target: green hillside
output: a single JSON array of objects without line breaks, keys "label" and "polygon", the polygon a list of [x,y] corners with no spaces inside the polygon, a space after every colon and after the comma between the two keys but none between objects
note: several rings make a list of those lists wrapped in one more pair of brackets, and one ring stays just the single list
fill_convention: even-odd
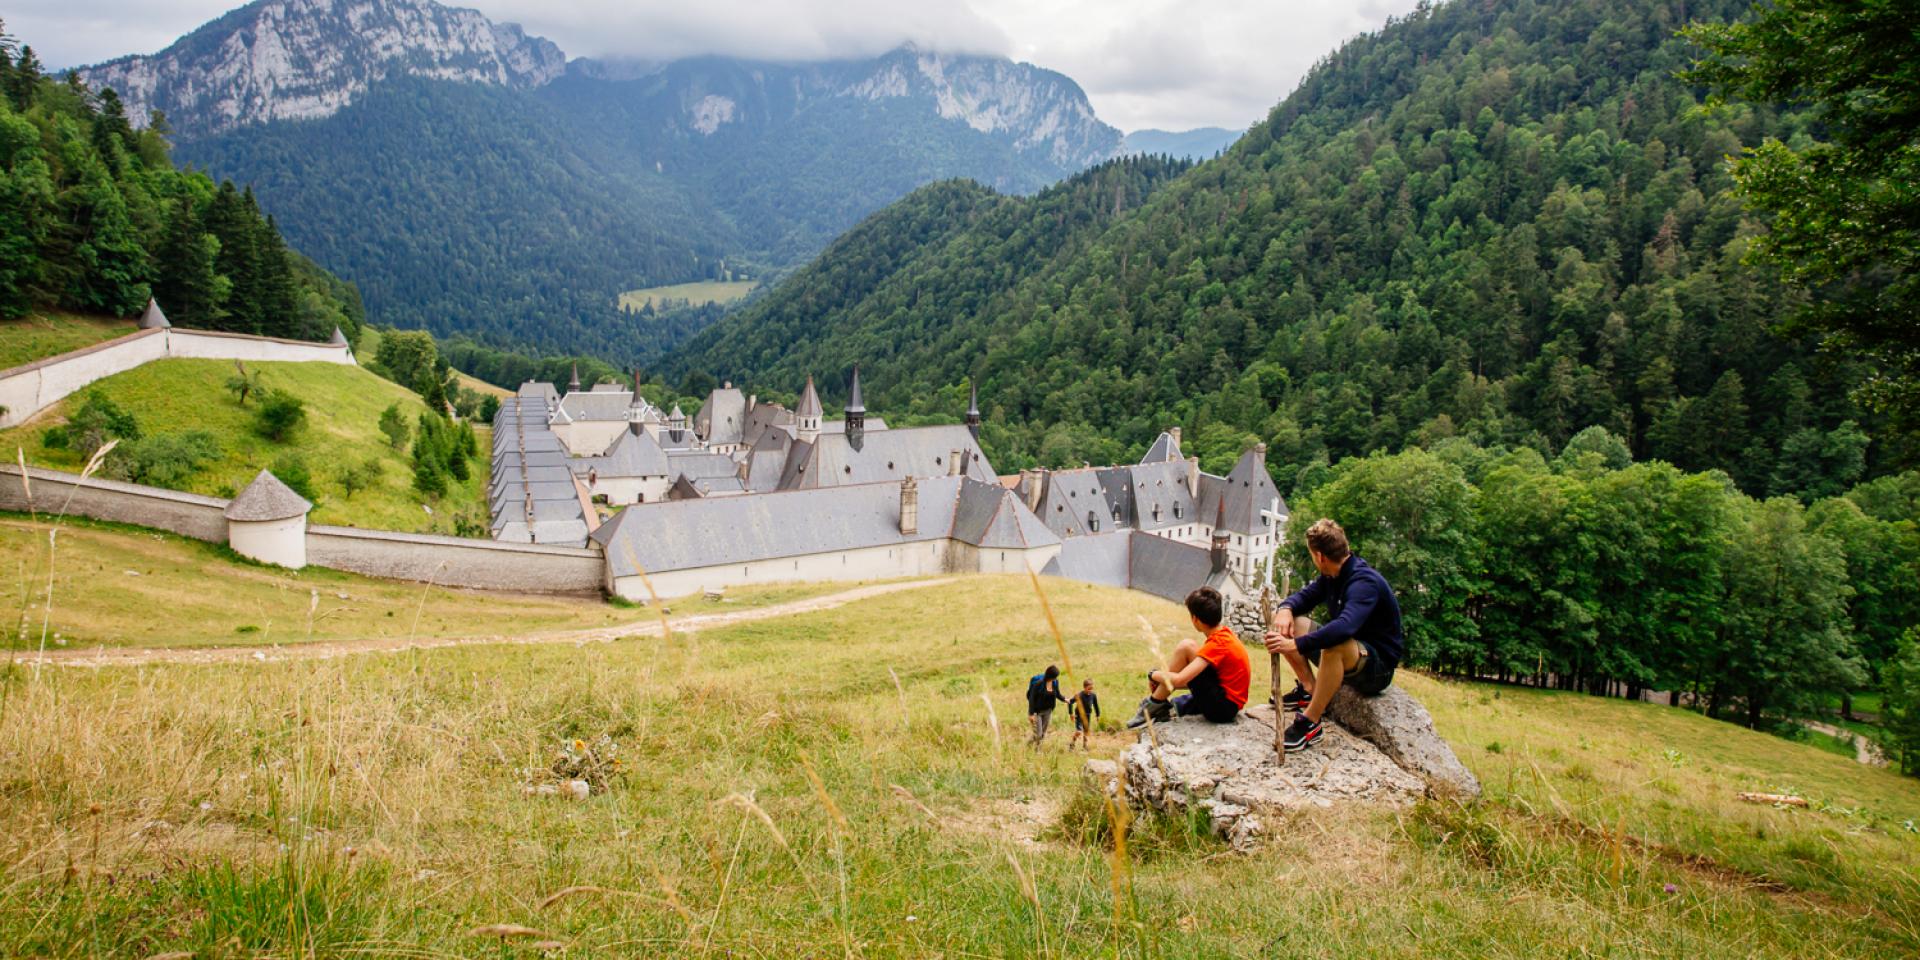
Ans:
[{"label": "green hillside", "polygon": [[[85,463],[77,450],[48,448],[46,434],[67,421],[96,392],[136,419],[143,436],[206,431],[218,445],[218,454],[187,475],[160,485],[208,495],[232,496],[260,471],[289,456],[301,461],[310,472],[318,503],[310,522],[407,531],[456,532],[456,519],[463,516],[484,532],[487,441],[482,433],[479,456],[465,481],[457,483],[442,500],[427,505],[412,487],[413,466],[405,450],[393,451],[378,424],[384,409],[397,403],[410,425],[427,409],[416,394],[360,368],[328,363],[248,363],[268,390],[288,392],[305,402],[305,423],[288,443],[278,443],[257,434],[254,427],[258,396],[243,407],[226,385],[236,369],[231,361],[166,358],[99,381],[22,426],[0,432],[0,450],[22,449],[30,464],[77,472]],[[380,476],[367,488],[348,497],[338,477],[341,470],[372,458],[380,464]]]},{"label": "green hillside", "polygon": [[120,319],[52,311],[43,313],[33,313],[14,319],[0,320],[0,370],[22,365],[133,333],[138,327],[131,321]]},{"label": "green hillside", "polygon": [[[11,882],[0,886],[0,938],[25,955],[232,953],[344,957],[374,954],[663,956],[1068,957],[1892,957],[1920,952],[1920,790],[1911,782],[1827,753],[1655,705],[1401,676],[1487,790],[1477,806],[1430,802],[1408,810],[1356,807],[1273,818],[1267,843],[1240,857],[1190,823],[1147,814],[1130,821],[1116,858],[1104,806],[1082,786],[1083,755],[1053,742],[1026,750],[1020,707],[1027,675],[1060,656],[1025,577],[963,577],[956,582],[779,619],[606,644],[478,647],[309,661],[45,671],[14,686],[0,729],[9,801],[0,807]],[[1111,758],[1129,739],[1116,732],[1153,647],[1192,634],[1177,607],[1143,595],[1047,580],[1075,682],[1095,677],[1108,709],[1092,753]],[[573,742],[619,758],[607,791],[580,802],[526,793]],[[928,610],[967,610],[964,637],[928,630]],[[1781,808],[1739,800],[1740,791],[1792,792],[1809,806]],[[496,923],[525,930],[501,943]]]},{"label": "green hillside", "polygon": [[1181,423],[1204,456],[1232,455],[1249,436],[1265,440],[1283,492],[1312,463],[1453,437],[1553,452],[1582,428],[1597,424],[1628,440],[1636,457],[1666,459],[1687,470],[1726,469],[1750,494],[1801,493],[1774,480],[1777,462],[1811,460],[1818,484],[1842,487],[1912,454],[1847,398],[1867,372],[1857,362],[1772,333],[1799,301],[1775,276],[1740,259],[1757,225],[1734,196],[1724,157],[1764,138],[1807,135],[1808,116],[1743,105],[1704,107],[1700,93],[1672,78],[1695,52],[1673,32],[1687,22],[1741,16],[1748,2],[1490,0],[1437,4],[1341,47],[1229,151],[1145,196],[1065,188],[1028,199],[969,200],[992,217],[943,216],[962,187],[930,186],[882,212],[765,296],[694,339],[668,366],[672,377],[694,370],[740,382],[785,384],[812,373],[834,386],[859,362],[870,407],[906,414],[956,413],[968,377],[978,377],[996,467],[1118,461],[1138,454],[1164,426]]}]

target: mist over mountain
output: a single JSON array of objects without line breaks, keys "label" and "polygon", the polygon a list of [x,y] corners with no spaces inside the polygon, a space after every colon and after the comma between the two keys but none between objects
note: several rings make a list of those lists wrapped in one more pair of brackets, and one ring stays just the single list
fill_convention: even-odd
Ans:
[{"label": "mist over mountain", "polygon": [[652,355],[718,313],[712,309],[666,316],[622,314],[615,303],[623,290],[712,279],[766,278],[801,263],[862,217],[928,182],[963,176],[1008,193],[1028,194],[1118,152],[1122,135],[1098,119],[1080,87],[1062,74],[996,57],[949,54],[907,46],[872,59],[794,64],[707,56],[667,63],[567,61],[557,45],[471,11],[422,0],[259,0],[200,27],[158,54],[122,58],[81,70],[90,86],[115,88],[135,119],[162,110],[182,161],[253,186],[263,208],[279,216],[293,245],[360,285],[372,320],[469,335],[486,342],[638,358]]},{"label": "mist over mountain", "polygon": [[1204,127],[1181,131],[1149,129],[1130,132],[1124,136],[1120,152],[1126,155],[1164,155],[1187,160],[1204,160],[1214,157],[1237,141],[1244,131],[1217,127]]}]

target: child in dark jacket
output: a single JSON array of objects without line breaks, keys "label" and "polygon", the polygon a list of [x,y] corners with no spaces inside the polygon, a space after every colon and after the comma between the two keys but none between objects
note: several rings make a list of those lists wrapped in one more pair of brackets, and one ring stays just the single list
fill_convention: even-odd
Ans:
[{"label": "child in dark jacket", "polygon": [[1027,693],[1030,725],[1033,731],[1029,744],[1037,747],[1044,739],[1048,732],[1053,711],[1058,703],[1068,702],[1068,698],[1060,694],[1058,686],[1059,668],[1055,665],[1049,665],[1044,672],[1031,678]]},{"label": "child in dark jacket", "polygon": [[1085,750],[1090,750],[1090,731],[1093,719],[1101,715],[1093,679],[1085,679],[1081,692],[1076,695],[1070,708],[1074,723],[1074,733],[1069,745],[1070,751],[1076,742]]}]

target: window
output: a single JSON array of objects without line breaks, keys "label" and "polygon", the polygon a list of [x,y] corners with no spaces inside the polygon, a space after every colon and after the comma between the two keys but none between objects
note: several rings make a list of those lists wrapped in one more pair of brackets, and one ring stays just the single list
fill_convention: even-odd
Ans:
[{"label": "window", "polygon": [[1176,519],[1183,517],[1183,511],[1181,505],[1176,501],[1173,506],[1173,514]]},{"label": "window", "polygon": [[1099,532],[1099,521],[1096,515],[1093,511],[1089,511],[1087,515],[1087,521],[1090,532]]}]

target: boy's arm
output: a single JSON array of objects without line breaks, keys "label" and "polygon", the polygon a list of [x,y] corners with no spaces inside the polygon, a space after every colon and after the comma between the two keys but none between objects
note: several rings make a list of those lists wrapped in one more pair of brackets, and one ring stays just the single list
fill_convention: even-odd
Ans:
[{"label": "boy's arm", "polygon": [[1096,717],[1100,716],[1100,709],[1097,694],[1089,694],[1091,709],[1092,707],[1092,715]]},{"label": "boy's arm", "polygon": [[1196,655],[1186,666],[1176,673],[1164,670],[1154,671],[1154,676],[1163,680],[1176,689],[1183,688],[1202,672],[1214,664],[1202,656]]}]

